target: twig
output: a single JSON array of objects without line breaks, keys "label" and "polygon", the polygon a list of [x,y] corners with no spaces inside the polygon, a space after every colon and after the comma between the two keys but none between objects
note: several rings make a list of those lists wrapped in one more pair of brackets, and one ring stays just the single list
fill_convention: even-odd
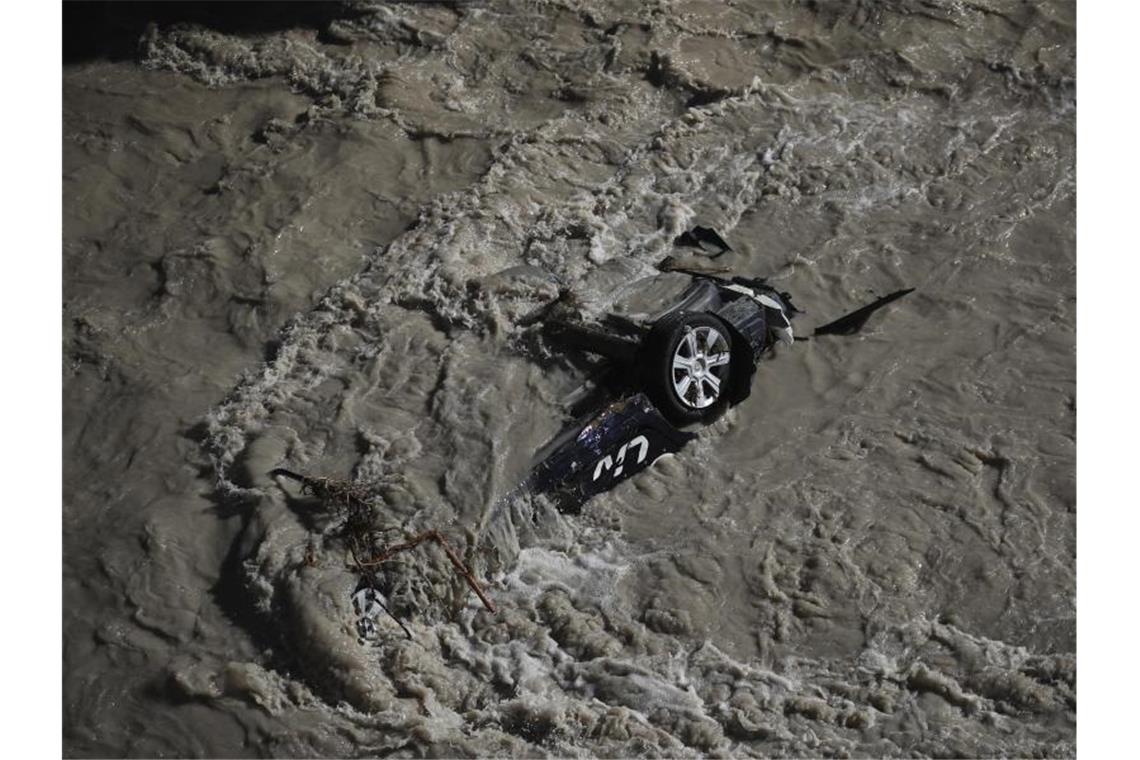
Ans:
[{"label": "twig", "polygon": [[356,560],[363,567],[370,568],[378,565],[392,558],[396,553],[413,549],[426,541],[433,541],[441,547],[459,574],[464,577],[468,585],[488,610],[493,614],[497,612],[496,607],[487,596],[473,574],[465,565],[445,538],[439,531],[430,530],[410,538],[406,542],[385,547],[377,554],[367,560]]},{"label": "twig", "polygon": [[[455,569],[463,578],[488,611],[494,614],[498,611],[471,571],[463,562],[442,533],[436,530],[429,530],[411,537],[401,543],[390,545],[382,545],[365,560],[360,559],[362,546],[375,547],[378,542],[372,516],[371,494],[366,490],[347,482],[324,478],[312,478],[284,468],[276,468],[269,473],[273,476],[282,476],[300,483],[303,491],[320,498],[340,505],[346,512],[345,532],[353,559],[359,571],[373,582],[375,578],[373,568],[387,561],[399,552],[411,550],[429,540],[440,546]],[[396,620],[394,615],[384,607],[385,611]],[[407,629],[401,624],[407,634]]]}]

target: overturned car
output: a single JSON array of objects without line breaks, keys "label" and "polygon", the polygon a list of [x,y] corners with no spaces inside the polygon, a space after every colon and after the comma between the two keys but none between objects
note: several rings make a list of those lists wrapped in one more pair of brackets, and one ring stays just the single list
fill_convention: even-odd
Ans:
[{"label": "overturned car", "polygon": [[[796,339],[791,321],[799,313],[789,294],[772,287],[764,279],[727,275],[724,270],[701,262],[687,262],[670,257],[658,265],[658,275],[615,284],[616,291],[602,314],[591,313],[572,300],[554,306],[542,319],[542,336],[553,345],[602,357],[608,360],[568,403],[576,413],[575,422],[539,451],[523,487],[532,493],[549,495],[562,510],[574,511],[590,498],[644,469],[661,456],[678,451],[695,436],[690,427],[708,422],[750,395],[758,361],[777,344],[793,345]],[[856,333],[871,314],[912,290],[897,291],[815,330],[812,335]],[[678,244],[695,243],[708,252],[710,244],[721,253],[731,249],[714,231],[699,226],[678,239]]]}]

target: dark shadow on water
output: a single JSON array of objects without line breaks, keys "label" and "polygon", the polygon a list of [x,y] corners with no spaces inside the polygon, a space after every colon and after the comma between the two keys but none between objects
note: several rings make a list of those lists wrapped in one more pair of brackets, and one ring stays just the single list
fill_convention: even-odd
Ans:
[{"label": "dark shadow on water", "polygon": [[[215,0],[203,2],[111,2],[107,1],[77,2],[73,1],[63,3],[63,60],[65,64],[101,59],[115,61],[132,60],[137,57],[140,40],[150,23],[166,26],[177,23],[193,23],[230,34],[260,34],[294,28],[313,28],[322,34],[333,20],[360,17],[365,12],[344,2],[219,2]],[[334,41],[322,35],[317,38],[328,43]]]}]

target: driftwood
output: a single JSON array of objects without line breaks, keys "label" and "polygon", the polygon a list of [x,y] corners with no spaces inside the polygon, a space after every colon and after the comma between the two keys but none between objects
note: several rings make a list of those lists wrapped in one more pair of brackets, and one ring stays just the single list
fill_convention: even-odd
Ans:
[{"label": "driftwood", "polygon": [[[444,552],[455,569],[489,612],[496,613],[496,607],[473,574],[440,531],[430,530],[408,537],[399,543],[385,544],[380,535],[397,530],[393,528],[377,529],[373,519],[372,494],[358,485],[328,478],[313,478],[282,468],[272,470],[270,475],[284,477],[300,483],[303,491],[316,497],[340,510],[346,518],[343,531],[355,569],[375,586],[375,568],[402,552],[411,550],[426,542],[436,543]],[[385,611],[395,620],[400,621],[385,607]],[[401,626],[410,638],[408,630],[401,621]],[[307,551],[306,561],[311,556]]]},{"label": "driftwood", "polygon": [[465,565],[451,546],[440,532],[435,530],[430,530],[411,537],[405,542],[384,547],[376,554],[366,560],[356,560],[358,565],[363,568],[369,568],[374,567],[386,561],[399,552],[413,549],[422,543],[429,541],[437,543],[443,550],[451,562],[456,571],[463,577],[471,589],[491,614],[498,612],[492,601],[488,598],[473,574]]}]

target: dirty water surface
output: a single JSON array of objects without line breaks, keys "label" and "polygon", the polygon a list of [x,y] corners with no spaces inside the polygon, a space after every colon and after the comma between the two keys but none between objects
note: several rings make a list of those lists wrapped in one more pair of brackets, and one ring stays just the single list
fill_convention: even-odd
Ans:
[{"label": "dirty water surface", "polygon": [[[258,29],[170,17],[140,28],[130,56],[69,61],[63,79],[64,749],[67,756],[1072,756],[1075,751],[1075,8],[1073,3],[574,2],[348,3]],[[694,223],[717,228],[733,246],[719,261],[795,295],[800,333],[898,288],[917,288],[851,336],[824,336],[778,348],[759,365],[751,397],[705,428],[685,449],[566,516],[537,500],[503,509],[536,451],[571,421],[561,400],[584,380],[584,369],[535,338],[535,320],[567,289],[588,308],[604,309],[618,283],[649,275]],[[337,522],[273,468],[349,480],[377,495],[378,521],[404,535],[439,529],[484,583],[498,613],[485,610],[434,543],[398,555],[378,573],[385,600],[412,636],[386,617],[362,640],[351,600],[358,581]]]}]

